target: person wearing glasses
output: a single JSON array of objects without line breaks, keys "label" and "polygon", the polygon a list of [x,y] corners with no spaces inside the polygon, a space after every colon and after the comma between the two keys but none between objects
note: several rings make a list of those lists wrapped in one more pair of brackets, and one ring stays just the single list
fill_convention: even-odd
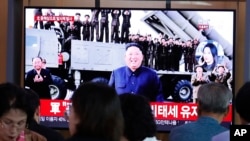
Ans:
[{"label": "person wearing glasses", "polygon": [[47,141],[43,136],[35,132],[31,131],[26,128],[28,116],[29,106],[26,96],[26,91],[22,88],[14,84],[10,83],[4,83],[0,84],[0,93],[1,91],[0,98],[0,141]]}]

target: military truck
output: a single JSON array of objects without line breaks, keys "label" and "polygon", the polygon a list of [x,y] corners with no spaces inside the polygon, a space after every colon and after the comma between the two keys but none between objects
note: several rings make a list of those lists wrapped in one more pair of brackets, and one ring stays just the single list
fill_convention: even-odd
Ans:
[{"label": "military truck", "polygon": [[113,69],[124,65],[124,59],[116,60],[124,55],[125,50],[124,45],[120,44],[94,42],[77,40],[70,40],[71,44],[70,50],[66,49],[62,50],[62,45],[58,37],[63,36],[62,32],[54,32],[56,31],[60,31],[60,28],[56,27],[52,27],[52,30],[44,30],[29,28],[26,29],[25,58],[25,72],[33,69],[32,62],[33,57],[39,56],[46,59],[46,68],[50,70],[54,84],[50,86],[51,91],[52,99],[64,99],[67,93],[68,89],[73,90],[80,85],[81,82],[93,80],[93,81],[98,78],[103,80],[103,81],[107,80],[110,75],[110,73]]},{"label": "military truck", "polygon": [[[121,66],[125,65],[123,57],[125,53],[125,44],[104,43],[76,40],[71,40],[71,47],[70,51],[62,51],[62,46],[58,39],[58,35],[53,30],[59,30],[55,27],[51,30],[43,30],[26,28],[25,64],[25,72],[26,72],[32,69],[32,58],[36,56],[40,56],[47,61],[46,67],[50,70],[54,84],[50,86],[51,91],[52,99],[64,99],[69,91],[69,90],[73,90],[80,85],[80,83],[88,81],[94,81],[98,79],[104,82],[108,81],[111,74],[112,70]],[[174,92],[172,96],[175,101],[190,101],[192,94],[192,88],[190,84],[190,73],[171,72],[161,71],[157,71],[158,74],[163,85],[164,95],[167,100],[170,95],[168,92]],[[63,58],[63,62],[61,65],[60,63],[61,56]]]}]

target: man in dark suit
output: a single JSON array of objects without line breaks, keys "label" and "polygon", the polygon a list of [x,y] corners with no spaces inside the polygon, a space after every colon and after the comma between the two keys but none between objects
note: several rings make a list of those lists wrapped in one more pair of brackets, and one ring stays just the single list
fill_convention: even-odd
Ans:
[{"label": "man in dark suit", "polygon": [[74,29],[76,36],[78,40],[81,40],[81,28],[83,25],[81,19],[80,21],[81,14],[80,13],[76,13],[75,16],[75,20],[73,24],[75,28]]},{"label": "man in dark suit", "polygon": [[119,34],[119,29],[120,23],[119,18],[121,14],[121,12],[122,11],[118,10],[114,9],[116,10],[112,10],[111,14],[112,18],[111,27],[111,42],[115,41],[117,43],[119,37],[118,32]]},{"label": "man in dark suit", "polygon": [[[51,28],[51,26],[55,26],[55,25],[54,21],[50,20],[48,21],[44,24],[44,28],[47,30],[50,30]],[[51,16],[55,16],[55,13],[51,10],[53,9],[48,9],[47,13],[46,11],[46,16],[50,17]]]},{"label": "man in dark suit", "polygon": [[122,14],[123,18],[123,21],[121,29],[121,42],[124,43],[128,43],[129,28],[131,27],[130,21],[131,15],[131,11],[129,10],[123,10]]},{"label": "man in dark suit", "polygon": [[100,42],[104,41],[103,40],[104,32],[105,29],[105,42],[108,43],[109,41],[109,22],[108,15],[111,11],[108,9],[104,9],[106,10],[101,10],[101,14],[100,25]]},{"label": "man in dark suit", "polygon": [[94,39],[94,30],[96,34],[96,37],[95,35],[96,41],[99,41],[99,23],[98,18],[100,11],[101,10],[95,9],[91,9],[91,21],[90,19],[91,25],[91,33],[90,37],[91,35],[90,40],[93,41]]},{"label": "man in dark suit", "polygon": [[83,25],[82,33],[84,42],[85,41],[90,41],[90,32],[91,24],[89,20],[90,16],[87,14],[83,17],[85,17],[85,21],[83,21],[82,27]]},{"label": "man in dark suit", "polygon": [[25,81],[25,85],[33,90],[38,93],[40,98],[48,99],[52,99],[51,98],[50,92],[49,85],[52,84],[52,78],[50,72],[45,69],[42,68],[42,58],[40,57],[34,57],[32,61],[34,69],[30,70],[27,74]]},{"label": "man in dark suit", "polygon": [[[42,8],[37,8],[34,10],[34,14],[35,18],[37,16],[42,16],[43,15],[42,12]],[[34,21],[34,28],[38,28],[38,22],[40,26],[40,29],[43,29],[44,28],[43,21]]]}]

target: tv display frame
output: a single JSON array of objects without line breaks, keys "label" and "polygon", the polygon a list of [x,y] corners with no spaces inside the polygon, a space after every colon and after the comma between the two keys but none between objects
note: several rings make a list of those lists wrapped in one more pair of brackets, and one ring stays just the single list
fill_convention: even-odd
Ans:
[{"label": "tv display frame", "polygon": [[[46,59],[46,65],[52,75],[53,83],[49,86],[52,99],[41,99],[41,116],[40,118],[41,124],[54,128],[68,128],[68,121],[64,116],[64,112],[70,104],[70,98],[76,88],[82,83],[89,81],[101,81],[106,83],[109,79],[111,71],[119,67],[125,65],[124,58],[126,39],[123,43],[121,37],[121,28],[123,20],[122,10],[131,10],[131,16],[130,20],[131,26],[129,30],[130,37],[138,38],[145,37],[149,38],[151,35],[151,41],[160,40],[160,36],[168,39],[173,38],[175,44],[184,44],[195,39],[199,39],[199,44],[196,48],[194,59],[198,62],[202,55],[202,51],[204,46],[207,42],[211,42],[217,45],[219,59],[227,58],[230,62],[229,68],[231,75],[231,89],[234,93],[234,71],[235,29],[235,10],[199,9],[184,9],[130,8],[105,8],[85,7],[81,8],[69,7],[30,7],[24,7],[24,44],[25,76],[28,71],[33,69],[32,62],[32,58],[39,56]],[[178,60],[179,64],[177,68],[170,68],[165,64],[162,66],[157,60],[157,52],[152,48],[149,47],[144,57],[149,59],[142,63],[156,70],[162,84],[164,94],[165,102],[152,101],[151,106],[156,119],[157,129],[160,132],[168,132],[174,127],[183,124],[191,122],[197,118],[196,105],[192,101],[193,86],[191,84],[191,77],[194,73],[195,64],[192,64],[192,70],[185,70],[185,64],[183,52]],[[97,41],[95,31],[93,41],[85,41],[72,38],[62,29],[63,25],[59,23],[74,21],[76,19],[75,14],[80,13],[82,22],[87,13],[92,19],[91,9],[104,10],[121,10],[119,32],[119,38],[115,38],[111,43],[111,26],[112,20],[110,12],[108,17],[109,21],[109,42],[105,42],[105,30],[104,32],[103,41]],[[228,127],[232,122],[232,108],[222,124]],[[46,29],[40,29],[40,20],[43,24],[44,28],[46,23],[51,20],[54,22],[54,26],[47,25]],[[35,15],[34,10],[42,8],[42,15]],[[45,14],[50,8],[55,15],[50,16]],[[34,28],[35,21],[37,21],[37,28]],[[99,22],[99,37],[101,27]],[[70,42],[65,38],[67,35]],[[68,26],[69,22],[63,26]],[[98,18],[100,21],[100,12]],[[82,38],[84,36],[80,33]],[[62,12],[61,16],[58,15]]]}]

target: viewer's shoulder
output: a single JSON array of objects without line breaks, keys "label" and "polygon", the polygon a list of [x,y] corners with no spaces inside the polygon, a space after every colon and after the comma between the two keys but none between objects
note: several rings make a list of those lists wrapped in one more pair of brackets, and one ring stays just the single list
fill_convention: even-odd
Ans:
[{"label": "viewer's shoulder", "polygon": [[225,141],[229,141],[230,139],[230,133],[228,129],[227,131],[225,131],[214,136],[213,135],[212,141],[223,141],[221,140]]},{"label": "viewer's shoulder", "polygon": [[171,131],[177,131],[186,130],[190,130],[191,127],[191,129],[196,125],[193,123],[187,123],[189,124],[184,124],[173,128]]},{"label": "viewer's shoulder", "polygon": [[[52,129],[46,126],[42,125],[40,125],[40,124],[36,127],[38,131],[37,132],[39,133],[48,139],[48,141],[52,140],[55,141],[63,141],[64,139],[62,135],[55,130]],[[33,130],[35,131],[37,130]]]},{"label": "viewer's shoulder", "polygon": [[189,125],[192,123],[188,123],[190,124],[181,125],[177,127],[174,127],[173,130],[172,128],[170,132],[169,139],[171,141],[188,141],[193,140],[195,134],[192,129],[192,125]]},{"label": "viewer's shoulder", "polygon": [[43,136],[36,132],[32,131],[28,129],[25,129],[25,137],[26,141],[47,141],[47,139]]}]

